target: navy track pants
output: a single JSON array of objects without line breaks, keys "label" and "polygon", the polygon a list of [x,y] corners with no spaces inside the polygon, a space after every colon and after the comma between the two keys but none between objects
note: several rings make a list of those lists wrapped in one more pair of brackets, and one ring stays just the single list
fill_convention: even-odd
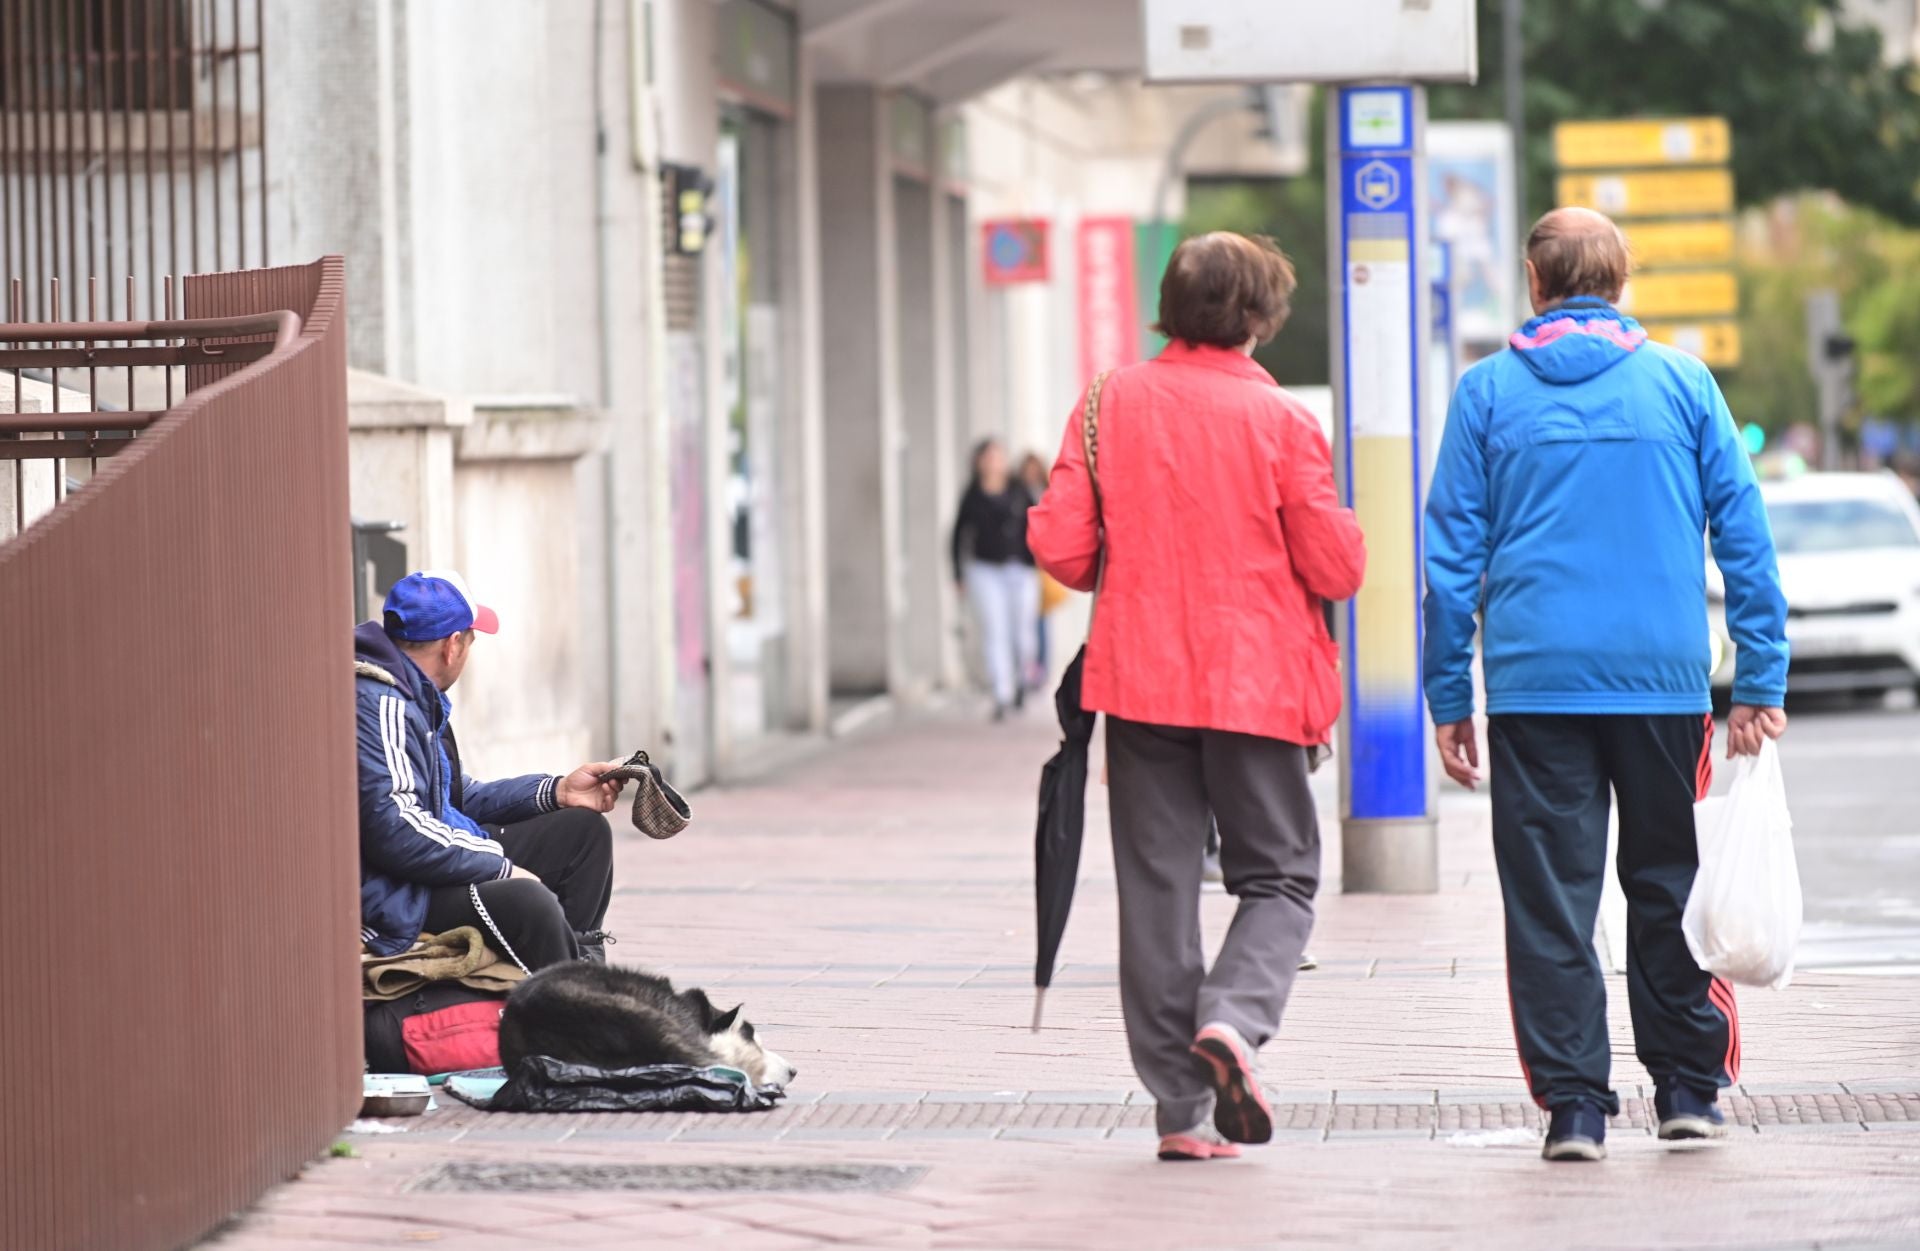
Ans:
[{"label": "navy track pants", "polygon": [[1543,1108],[1590,1100],[1616,1115],[1620,1104],[1611,1087],[1605,986],[1594,934],[1604,875],[1610,803],[1619,803],[1618,875],[1628,904],[1627,983],[1637,1056],[1656,1082],[1678,1084],[1709,1098],[1738,1079],[1741,1040],[1732,986],[1699,970],[1685,943],[1680,922],[1698,865],[1692,806],[1711,783],[1712,719],[1700,714],[1563,715],[1519,714],[1491,717],[1489,735],[1493,836],[1504,901],[1510,998],[1516,1039],[1530,1091]]}]

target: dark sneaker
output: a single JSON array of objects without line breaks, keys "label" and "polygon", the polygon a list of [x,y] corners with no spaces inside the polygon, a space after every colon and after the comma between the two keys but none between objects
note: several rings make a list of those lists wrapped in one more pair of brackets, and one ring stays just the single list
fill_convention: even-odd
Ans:
[{"label": "dark sneaker", "polygon": [[1271,1109],[1253,1069],[1251,1049],[1235,1029],[1222,1023],[1210,1023],[1199,1031],[1190,1050],[1200,1071],[1215,1094],[1214,1126],[1228,1142],[1252,1144],[1267,1143],[1272,1137]]},{"label": "dark sneaker", "polygon": [[1606,1158],[1605,1137],[1607,1125],[1607,1114],[1593,1103],[1579,1102],[1554,1108],[1541,1158],[1551,1161],[1600,1161]]},{"label": "dark sneaker", "polygon": [[1657,1085],[1654,1100],[1660,1140],[1680,1141],[1721,1138],[1728,1134],[1725,1120],[1716,1099],[1704,1098],[1682,1085]]}]

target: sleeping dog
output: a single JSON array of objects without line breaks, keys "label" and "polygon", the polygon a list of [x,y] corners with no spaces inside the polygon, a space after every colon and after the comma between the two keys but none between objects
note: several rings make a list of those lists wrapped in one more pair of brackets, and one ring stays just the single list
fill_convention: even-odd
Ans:
[{"label": "sleeping dog", "polygon": [[640,971],[582,961],[554,965],[534,973],[512,991],[501,1016],[499,1034],[500,1060],[510,1073],[522,1056],[543,1055],[565,1062],[612,1070],[653,1064],[724,1065],[745,1071],[755,1085],[785,1087],[798,1073],[786,1060],[758,1044],[753,1026],[740,1017],[740,1007],[718,1012],[700,988],[676,992],[668,979]]}]

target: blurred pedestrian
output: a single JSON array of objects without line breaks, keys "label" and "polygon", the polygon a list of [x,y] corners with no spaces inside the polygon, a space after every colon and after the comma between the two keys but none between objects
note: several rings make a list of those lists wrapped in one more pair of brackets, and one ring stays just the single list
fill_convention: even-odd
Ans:
[{"label": "blurred pedestrian", "polygon": [[[1036,642],[1035,665],[1028,677],[1029,688],[1036,690],[1045,684],[1050,661],[1050,644],[1047,619],[1066,598],[1067,593],[1057,580],[1043,570],[1035,570],[1040,584],[1039,610],[1036,625]],[[1049,481],[1048,467],[1039,455],[1029,452],[1021,460],[1019,476],[1032,504],[1037,505],[1044,497]]]},{"label": "blurred pedestrian", "polygon": [[[1095,416],[1096,458],[1091,477],[1082,445],[1083,400],[1066,432],[1047,497],[1030,518],[1029,537],[1040,564],[1075,590],[1100,589],[1085,660],[1083,706],[1106,714],[1111,818],[1121,914],[1120,967],[1124,1019],[1135,1069],[1156,1100],[1161,1159],[1235,1157],[1238,1143],[1267,1141],[1272,1118],[1254,1071],[1254,1054],[1276,1031],[1311,926],[1319,873],[1318,820],[1308,787],[1309,747],[1325,743],[1341,703],[1334,645],[1325,630],[1320,602],[1350,597],[1360,586],[1366,551],[1354,516],[1338,504],[1327,445],[1313,416],[1251,359],[1252,349],[1281,330],[1295,283],[1292,266],[1272,241],[1219,232],[1187,240],[1176,249],[1161,284],[1160,324],[1170,343],[1157,359],[1119,369],[1104,379]],[[1239,900],[1237,913],[1210,971],[1200,942],[1199,897],[1211,813],[1219,828],[1226,889]]]},{"label": "blurred pedestrian", "polygon": [[952,533],[952,557],[957,588],[973,609],[980,628],[981,644],[992,690],[996,722],[1024,703],[1037,653],[1040,590],[1026,536],[1027,514],[1032,502],[1025,486],[1010,474],[1005,449],[991,437],[977,445],[973,457],[971,480],[962,498]]},{"label": "blurred pedestrian", "polygon": [[1468,369],[1454,394],[1426,515],[1425,688],[1446,773],[1469,788],[1479,780],[1472,667],[1477,613],[1484,617],[1494,844],[1505,904],[1511,1009],[1524,1072],[1534,1098],[1550,1112],[1546,1159],[1603,1159],[1607,1118],[1615,1114],[1603,976],[1592,941],[1608,846],[1610,793],[1619,799],[1619,874],[1628,902],[1628,990],[1639,1058],[1653,1078],[1661,1139],[1697,1138],[1725,1133],[1716,1094],[1738,1077],[1740,1034],[1732,988],[1695,966],[1680,921],[1697,866],[1693,806],[1710,782],[1712,737],[1703,530],[1725,579],[1727,623],[1738,648],[1728,755],[1751,754],[1786,728],[1787,618],[1768,521],[1740,434],[1711,373],[1696,358],[1654,342],[1616,307],[1629,269],[1628,244],[1610,219],[1586,209],[1559,209],[1541,218],[1528,239],[1526,265],[1535,316],[1510,338],[1510,348]]}]

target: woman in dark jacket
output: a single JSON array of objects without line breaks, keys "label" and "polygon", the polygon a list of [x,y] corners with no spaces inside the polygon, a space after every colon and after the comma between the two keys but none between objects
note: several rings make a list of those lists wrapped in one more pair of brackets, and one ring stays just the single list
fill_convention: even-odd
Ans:
[{"label": "woman in dark jacket", "polygon": [[1023,702],[1028,676],[1036,662],[1039,582],[1026,541],[1026,515],[1034,502],[1024,486],[1010,475],[1005,451],[997,440],[987,439],[975,448],[972,479],[961,501],[952,536],[952,555],[956,584],[978,617],[985,661],[995,703],[995,721]]}]

